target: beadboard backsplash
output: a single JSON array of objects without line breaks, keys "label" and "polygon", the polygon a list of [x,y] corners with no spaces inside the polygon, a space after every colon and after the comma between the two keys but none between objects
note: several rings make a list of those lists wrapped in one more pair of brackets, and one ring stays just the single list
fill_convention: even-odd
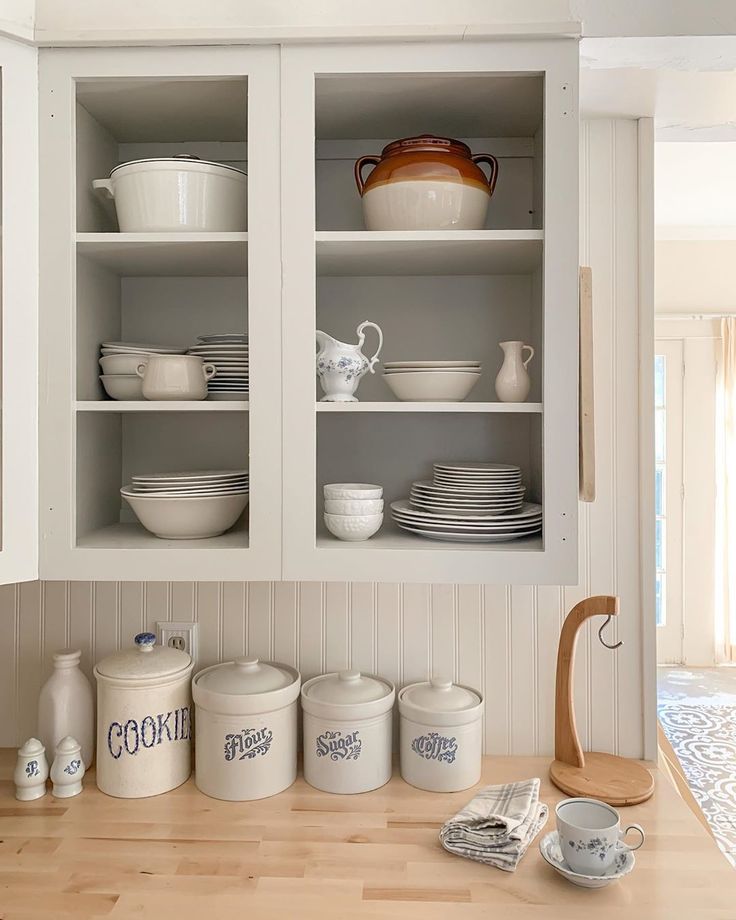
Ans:
[{"label": "beadboard backsplash", "polygon": [[621,598],[621,614],[608,636],[625,640],[615,653],[600,646],[594,629],[585,626],[578,648],[575,695],[578,727],[583,745],[636,757],[644,754],[644,687],[640,590],[638,483],[639,468],[638,401],[638,137],[636,121],[603,120],[584,123],[581,136],[582,262],[593,266],[595,361],[597,500],[580,508],[580,585],[573,587],[478,585],[295,583],[32,583],[0,587],[0,700],[0,745],[16,745],[35,731],[37,697],[55,649],[71,645],[83,649],[83,665],[89,674],[94,661],[130,642],[134,634],[164,619],[199,622],[199,668],[246,652],[298,666],[305,680],[319,672],[351,666],[379,673],[402,685],[440,672],[482,690],[486,697],[485,750],[489,753],[552,754],[557,641],[564,616],[574,603],[591,593],[618,593]]}]

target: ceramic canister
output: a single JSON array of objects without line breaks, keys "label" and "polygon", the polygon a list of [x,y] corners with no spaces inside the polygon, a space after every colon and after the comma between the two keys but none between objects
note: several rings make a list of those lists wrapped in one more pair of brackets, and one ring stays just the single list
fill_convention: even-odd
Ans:
[{"label": "ceramic canister", "polygon": [[166,646],[156,646],[153,633],[141,633],[135,637],[135,646],[116,653],[100,661],[94,669],[98,690],[97,737],[97,785],[105,794],[123,798],[140,798],[164,793],[184,783],[191,774],[191,675],[193,664],[188,653]]},{"label": "ceramic canister", "polygon": [[327,792],[348,794],[366,792],[384,785],[391,778],[392,714],[395,691],[393,684],[383,678],[362,674],[355,669],[316,677],[306,682],[302,689],[304,766],[304,777],[310,785]]},{"label": "ceramic canister", "polygon": [[254,657],[244,657],[207,668],[196,675],[193,681],[193,697],[196,709],[195,781],[198,788],[211,797],[233,801],[260,799],[277,794],[290,786],[297,776],[297,701],[301,683],[300,672],[284,664],[263,662]]},{"label": "ceramic canister", "polygon": [[415,787],[434,792],[452,792],[466,789],[479,781],[481,772],[483,698],[479,692],[440,678],[433,678],[428,682],[416,683],[403,688],[398,694],[400,719],[400,751],[401,773],[404,780]]},{"label": "ceramic canister", "polygon": [[[498,160],[489,154],[473,155],[467,145],[458,140],[430,135],[422,135],[395,141],[385,147],[380,156],[370,155],[359,158],[355,165],[355,179],[362,202],[365,225],[367,230],[430,230],[435,229],[478,230],[484,227],[489,203],[495,188],[498,172]],[[375,167],[364,181],[363,170],[368,164]],[[490,172],[487,178],[478,163],[488,164]]]}]

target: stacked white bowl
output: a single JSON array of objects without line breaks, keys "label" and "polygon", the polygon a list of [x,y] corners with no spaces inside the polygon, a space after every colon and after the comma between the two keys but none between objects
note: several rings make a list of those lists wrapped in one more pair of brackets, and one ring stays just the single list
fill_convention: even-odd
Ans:
[{"label": "stacked white bowl", "polygon": [[324,518],[327,529],[338,539],[351,542],[357,542],[367,540],[379,530],[383,522],[383,489],[380,485],[361,483],[333,483],[324,486],[325,509]]},{"label": "stacked white bowl", "polygon": [[480,378],[482,371],[481,365],[478,361],[468,360],[428,360],[426,361],[406,361],[384,362],[384,380],[397,398],[402,401],[462,401],[467,397]]},{"label": "stacked white bowl", "polygon": [[142,380],[136,373],[137,366],[146,364],[152,354],[178,355],[186,353],[186,349],[142,343],[120,342],[102,342],[101,347],[101,356],[99,363],[103,371],[100,380],[108,396],[116,400],[143,400],[142,389]]},{"label": "stacked white bowl", "polygon": [[222,534],[235,524],[248,503],[249,493],[249,475],[247,470],[201,470],[164,473],[150,473],[133,475],[131,484],[121,489],[121,494],[131,507],[142,525],[156,536],[167,539],[204,539]]}]

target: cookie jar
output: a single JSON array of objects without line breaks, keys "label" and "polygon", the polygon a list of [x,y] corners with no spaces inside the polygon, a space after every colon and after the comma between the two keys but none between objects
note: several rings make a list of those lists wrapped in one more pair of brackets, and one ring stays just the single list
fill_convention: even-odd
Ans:
[{"label": "cookie jar", "polygon": [[297,768],[297,701],[301,684],[300,672],[284,664],[259,661],[257,657],[243,657],[207,668],[195,675],[192,688],[195,707],[195,781],[198,788],[208,796],[231,801],[255,800],[274,795],[289,787],[295,781]]},{"label": "cookie jar", "polygon": [[155,646],[155,635],[146,632],[136,636],[134,647],[113,654],[99,662],[94,669],[98,692],[96,767],[97,785],[103,793],[120,798],[137,798],[158,795],[185,783],[191,772],[191,675],[193,664],[188,653],[166,646]]},{"label": "cookie jar", "polygon": [[[369,230],[479,230],[485,227],[488,206],[498,178],[498,160],[489,154],[473,155],[467,145],[458,140],[430,135],[423,135],[394,141],[385,147],[380,155],[361,156],[356,162],[354,169],[356,185],[361,196],[365,226]],[[375,167],[364,181],[363,170],[367,164]],[[486,163],[490,170],[487,178],[478,163]]]},{"label": "cookie jar", "polygon": [[359,793],[378,788],[390,780],[392,769],[392,709],[396,692],[392,683],[380,677],[362,674],[356,669],[320,675],[308,681],[302,687],[304,775],[309,784],[323,791],[335,793]]},{"label": "cookie jar", "polygon": [[449,679],[433,678],[431,680],[406,686],[398,694],[400,721],[400,758],[402,779],[415,787],[434,792],[452,792],[466,789],[478,782],[481,774],[483,697],[479,692],[470,688],[452,683]]}]

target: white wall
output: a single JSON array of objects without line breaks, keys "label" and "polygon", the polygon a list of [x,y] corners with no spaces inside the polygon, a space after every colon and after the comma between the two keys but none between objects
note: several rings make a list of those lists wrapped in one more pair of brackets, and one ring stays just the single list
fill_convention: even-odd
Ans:
[{"label": "white wall", "polygon": [[660,240],[655,243],[655,305],[658,313],[698,314],[736,312],[736,240]]},{"label": "white wall", "polygon": [[621,120],[585,123],[581,138],[581,234],[583,263],[593,265],[598,478],[597,503],[581,506],[580,583],[574,587],[447,586],[378,584],[38,583],[0,588],[0,745],[15,745],[34,731],[37,694],[54,649],[71,644],[83,648],[85,668],[160,619],[194,619],[200,622],[200,665],[247,652],[298,664],[305,678],[323,670],[350,665],[379,672],[403,684],[442,671],[483,690],[486,695],[485,743],[487,752],[552,754],[554,681],[558,635],[563,618],[574,603],[591,593],[619,593],[622,601],[620,619],[612,631],[626,642],[617,653],[600,647],[594,630],[586,629],[581,637],[576,678],[578,724],[584,745],[638,757],[644,752],[644,707],[654,710],[655,699],[645,701],[639,554],[638,482],[639,478],[638,402],[638,269],[637,122]]},{"label": "white wall", "polygon": [[33,39],[35,11],[35,0],[0,0],[0,33],[13,37],[29,41]]}]

